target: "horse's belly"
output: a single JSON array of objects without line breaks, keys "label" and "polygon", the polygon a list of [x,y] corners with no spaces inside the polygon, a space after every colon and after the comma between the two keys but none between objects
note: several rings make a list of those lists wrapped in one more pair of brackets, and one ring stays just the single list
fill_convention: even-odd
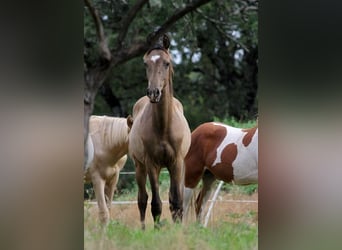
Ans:
[{"label": "horse's belly", "polygon": [[233,168],[234,180],[237,184],[242,184],[257,183],[258,181],[258,164],[255,158],[238,158],[232,163]]}]

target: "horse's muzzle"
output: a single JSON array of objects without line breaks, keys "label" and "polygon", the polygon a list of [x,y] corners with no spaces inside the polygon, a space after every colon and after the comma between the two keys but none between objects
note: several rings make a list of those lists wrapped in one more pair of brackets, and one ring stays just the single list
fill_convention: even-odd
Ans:
[{"label": "horse's muzzle", "polygon": [[160,101],[161,97],[161,91],[157,88],[152,88],[154,89],[148,88],[147,89],[147,95],[150,99],[150,102],[153,103],[158,103]]}]

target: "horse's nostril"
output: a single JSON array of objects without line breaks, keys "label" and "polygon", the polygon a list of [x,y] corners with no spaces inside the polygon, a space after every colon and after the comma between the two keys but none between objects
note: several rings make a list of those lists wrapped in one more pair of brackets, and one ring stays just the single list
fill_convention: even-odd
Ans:
[{"label": "horse's nostril", "polygon": [[152,88],[154,89],[148,88],[147,87],[146,94],[149,98],[154,98],[154,99],[158,98],[161,94],[161,91],[157,88]]}]

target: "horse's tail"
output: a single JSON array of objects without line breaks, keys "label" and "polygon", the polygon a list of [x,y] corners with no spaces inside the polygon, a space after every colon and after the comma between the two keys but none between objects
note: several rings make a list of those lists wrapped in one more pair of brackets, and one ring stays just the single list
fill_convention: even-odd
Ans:
[{"label": "horse's tail", "polygon": [[195,221],[196,217],[195,208],[195,201],[196,197],[195,193],[195,189],[184,187],[183,214],[183,223],[186,225],[190,223]]}]

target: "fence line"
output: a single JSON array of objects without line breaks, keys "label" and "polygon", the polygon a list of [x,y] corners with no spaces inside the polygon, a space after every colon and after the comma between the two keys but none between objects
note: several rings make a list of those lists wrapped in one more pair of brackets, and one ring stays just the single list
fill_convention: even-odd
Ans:
[{"label": "fence line", "polygon": [[[207,201],[212,203],[217,202],[223,202],[242,203],[258,203],[258,200],[232,200],[234,199],[228,200],[218,200],[210,199]],[[136,199],[135,201],[112,201],[111,205],[122,205],[133,204],[137,204],[137,203]],[[124,175],[135,174],[135,171],[127,172],[127,171],[125,172],[120,172],[120,174]],[[98,203],[95,201],[87,201],[84,203],[92,205],[96,205]],[[169,173],[168,171],[161,171],[160,173],[162,174]],[[161,202],[167,204],[170,202],[165,200]],[[222,185],[221,182],[220,184]]]},{"label": "fence line", "polygon": [[204,227],[207,227],[208,221],[211,214],[211,211],[217,198],[219,191],[220,191],[223,184],[223,181],[221,180],[218,185],[217,189],[216,189],[209,207],[207,214],[205,218]]},{"label": "fence line", "polygon": [[[214,202],[223,202],[240,203],[258,203],[258,201],[256,200],[217,200]],[[133,204],[137,204],[137,201],[112,201],[111,205],[122,205]],[[95,201],[87,201],[84,203],[92,205],[96,205],[98,203]],[[165,200],[161,202],[167,204],[170,202]],[[209,200],[207,201],[211,202],[214,200]]]},{"label": "fence line", "polygon": [[[120,172],[120,174],[126,175],[131,174],[135,174],[135,171],[131,171],[133,172]],[[161,174],[170,173],[168,171],[162,171],[160,172]]]}]

